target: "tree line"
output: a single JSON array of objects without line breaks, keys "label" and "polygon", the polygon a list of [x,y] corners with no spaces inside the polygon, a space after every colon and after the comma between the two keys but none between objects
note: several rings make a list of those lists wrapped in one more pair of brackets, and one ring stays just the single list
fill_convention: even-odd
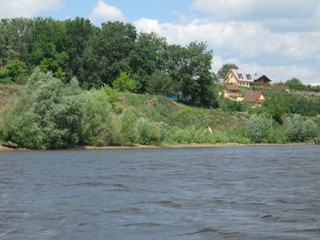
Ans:
[{"label": "tree line", "polygon": [[192,42],[186,46],[177,45],[168,43],[165,38],[160,37],[154,33],[138,33],[133,25],[120,22],[107,22],[98,27],[94,25],[87,19],[78,17],[72,20],[56,20],[49,18],[27,18],[1,19],[0,24],[0,82],[10,81],[17,83],[23,83],[36,67],[40,67],[41,71],[52,72],[54,77],[58,78],[67,84],[75,75],[82,89],[99,88],[104,85],[113,86],[114,82],[121,74],[132,81],[129,90],[135,92],[168,95],[178,95],[180,100],[194,105],[207,106],[214,104],[217,94],[216,87],[216,78],[210,72],[213,53],[204,42]]}]

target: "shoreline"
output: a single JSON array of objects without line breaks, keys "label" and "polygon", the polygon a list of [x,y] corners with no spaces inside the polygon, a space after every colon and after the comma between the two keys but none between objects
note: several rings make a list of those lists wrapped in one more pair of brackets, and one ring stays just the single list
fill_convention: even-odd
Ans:
[{"label": "shoreline", "polygon": [[68,150],[72,151],[101,150],[126,150],[157,149],[177,149],[182,148],[180,149],[187,148],[208,148],[231,147],[259,147],[282,146],[303,146],[316,145],[312,143],[290,143],[286,144],[260,143],[245,144],[235,143],[218,143],[216,144],[187,144],[165,145],[156,146],[152,145],[138,145],[138,144],[130,146],[77,146],[72,148],[64,149],[60,149],[36,150],[23,148],[19,148],[15,149],[7,147],[0,145],[0,152],[23,151],[51,151]]}]

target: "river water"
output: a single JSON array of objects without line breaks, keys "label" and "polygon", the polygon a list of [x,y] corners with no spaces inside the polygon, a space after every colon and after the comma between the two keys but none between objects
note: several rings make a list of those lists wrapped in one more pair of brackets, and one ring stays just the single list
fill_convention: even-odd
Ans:
[{"label": "river water", "polygon": [[21,152],[0,152],[0,239],[12,239],[16,240],[35,239],[128,239],[132,240],[151,239],[268,239],[320,239],[320,146],[275,146],[271,147],[241,147],[129,150],[71,151]]}]

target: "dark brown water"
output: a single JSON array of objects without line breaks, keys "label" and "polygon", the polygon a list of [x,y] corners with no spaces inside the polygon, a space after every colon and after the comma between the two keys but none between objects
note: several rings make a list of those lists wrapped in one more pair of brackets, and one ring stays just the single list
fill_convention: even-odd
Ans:
[{"label": "dark brown water", "polygon": [[17,152],[0,153],[0,239],[130,239],[134,240],[151,239],[320,239],[320,146],[304,146],[298,147],[243,147],[145,150],[79,151]]}]

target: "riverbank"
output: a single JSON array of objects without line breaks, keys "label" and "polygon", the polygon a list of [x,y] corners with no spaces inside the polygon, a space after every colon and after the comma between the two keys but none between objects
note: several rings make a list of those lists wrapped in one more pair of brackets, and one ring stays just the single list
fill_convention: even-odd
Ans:
[{"label": "riverbank", "polygon": [[[119,146],[98,146],[100,147],[92,146],[79,146],[72,148],[66,150],[119,150],[138,149],[136,150],[143,149],[168,149],[173,148],[171,149],[182,148],[206,148],[229,147],[244,147],[251,146],[253,147],[258,146],[256,147],[263,146],[296,146],[315,145],[311,143],[298,143],[278,144],[274,144],[270,143],[266,144],[267,143],[255,144],[250,144],[228,143],[220,143],[218,144],[188,144],[166,145],[157,146],[149,145],[141,145]],[[31,149],[20,148],[14,149],[0,145],[0,152],[15,151],[28,151]]]},{"label": "riverbank", "polygon": [[98,147],[90,146],[82,146],[74,148],[76,150],[102,150],[123,149],[159,149],[164,148],[162,149],[179,148],[204,148],[225,147],[233,147],[260,146],[297,146],[314,145],[311,143],[300,143],[278,144],[267,143],[255,144],[249,144],[229,143],[220,143],[216,144],[188,144],[166,145],[157,146],[147,145],[143,145],[121,146],[102,146]]}]

